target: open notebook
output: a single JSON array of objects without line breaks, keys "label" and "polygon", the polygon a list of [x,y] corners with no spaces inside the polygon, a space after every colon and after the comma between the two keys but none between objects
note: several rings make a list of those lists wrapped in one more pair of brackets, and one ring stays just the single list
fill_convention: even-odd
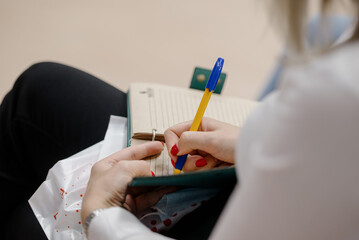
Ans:
[{"label": "open notebook", "polygon": [[[204,91],[150,83],[134,83],[130,85],[128,101],[129,111],[129,145],[136,145],[153,139],[157,140],[164,141],[163,133],[169,127],[188,120],[193,120],[202,97]],[[231,97],[226,97],[216,94],[212,94],[210,101],[205,112],[204,117],[209,117],[241,127],[245,119],[253,109],[257,106],[258,102]],[[166,149],[159,156],[155,156],[149,159],[151,170],[158,176],[172,175],[174,170]]]}]

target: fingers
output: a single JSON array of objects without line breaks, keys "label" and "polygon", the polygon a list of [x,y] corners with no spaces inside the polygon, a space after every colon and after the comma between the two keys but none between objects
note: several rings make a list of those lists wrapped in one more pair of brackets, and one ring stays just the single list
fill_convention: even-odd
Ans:
[{"label": "fingers", "polygon": [[189,172],[203,170],[208,170],[213,168],[224,167],[228,167],[233,166],[233,164],[224,162],[219,160],[218,160],[211,155],[206,154],[208,155],[204,156],[198,155],[188,155],[185,165],[184,165],[182,170],[185,172]]},{"label": "fingers", "polygon": [[213,155],[213,151],[219,146],[216,143],[215,133],[214,135],[213,132],[195,132],[187,131],[189,132],[184,132],[178,142],[178,155],[182,155],[190,152],[196,150],[200,150],[206,152]]},{"label": "fingers", "polygon": [[114,173],[114,175],[118,174],[125,175],[129,176],[131,178],[128,182],[128,183],[133,180],[131,179],[135,177],[146,176],[152,176],[149,163],[143,160],[127,160],[123,161],[120,161],[111,168],[111,169]]},{"label": "fingers", "polygon": [[162,142],[156,141],[152,141],[154,142],[149,142],[142,144],[129,147],[115,153],[98,162],[97,165],[100,165],[101,168],[107,169],[111,167],[115,164],[122,160],[139,160],[159,153],[163,151],[164,146]]},{"label": "fingers", "polygon": [[169,155],[170,155],[173,160],[177,160],[177,156],[178,149],[176,150],[177,145],[179,138],[182,134],[184,132],[189,130],[191,126],[192,122],[193,121],[189,121],[185,122],[175,125],[164,132],[164,136]]},{"label": "fingers", "polygon": [[[165,135],[166,143],[167,141],[167,137],[169,137],[170,139],[171,136],[179,138],[183,132],[188,131],[189,131],[193,121],[185,121],[187,122],[180,123],[173,126],[166,130]],[[221,126],[226,123],[223,123],[221,122],[213,119],[204,117],[201,122],[201,124],[198,130],[199,131],[212,131],[219,128],[219,126]],[[175,135],[170,135],[171,133]],[[166,133],[167,131],[167,135]]]},{"label": "fingers", "polygon": [[126,201],[124,202],[128,205],[132,212],[140,212],[151,207],[157,203],[163,196],[164,195],[168,193],[174,192],[178,189],[175,187],[168,187],[164,188],[161,188],[144,193],[136,197],[135,196],[130,194],[126,196]]},{"label": "fingers", "polygon": [[[177,161],[177,156],[185,154],[193,154],[195,150],[202,150],[209,153],[209,150],[213,149],[213,145],[209,145],[209,141],[213,136],[212,132],[196,131],[187,131],[191,128],[192,121],[188,121],[183,123],[178,124],[170,128],[165,131],[164,136],[166,140],[166,144],[169,154],[174,161]],[[205,120],[201,124],[205,126],[205,130],[209,130],[208,126],[212,124],[213,126],[213,121],[218,122],[212,119],[202,119]]]},{"label": "fingers", "polygon": [[132,146],[124,149],[111,155],[110,157],[115,159],[118,160],[139,160],[149,156],[151,156],[159,153],[163,150],[163,146],[164,147],[162,143],[158,141],[151,141],[153,142],[148,142],[143,144]]},{"label": "fingers", "polygon": [[[185,121],[187,122],[180,123],[173,126],[165,131],[164,135],[166,136],[166,132],[168,134],[173,134],[178,137],[181,136],[182,133],[189,130],[192,124],[192,121]],[[167,142],[167,138],[165,136],[166,140]],[[169,135],[168,135],[169,137],[171,136]]]},{"label": "fingers", "polygon": [[[182,134],[183,133],[189,130],[191,126],[193,121],[185,121],[187,122],[180,123],[173,126],[169,128],[165,131],[164,136],[166,140],[166,145],[168,149],[172,148],[172,146],[178,142],[178,140]],[[201,124],[198,130],[199,131],[211,131],[215,129],[216,129],[218,124],[222,124],[220,122],[213,119],[207,118],[203,118],[201,122]]]},{"label": "fingers", "polygon": [[93,185],[103,189],[100,190],[106,190],[108,186],[108,188],[112,188],[116,186],[118,188],[119,192],[123,192],[127,189],[127,185],[131,182],[134,177],[141,176],[152,176],[149,164],[143,160],[130,160],[128,161],[124,160],[113,164],[111,167],[103,167],[104,164],[97,163],[92,167],[90,179],[88,185],[92,186]]},{"label": "fingers", "polygon": [[[112,178],[114,179],[115,175],[117,176],[117,181],[112,183],[114,183],[117,185],[117,193],[127,193],[123,206],[127,209],[132,212],[139,212],[152,206],[165,194],[171,192],[173,192],[177,189],[173,187],[158,189],[154,190],[151,188],[144,189],[128,188],[128,184],[131,182],[134,177],[145,176],[152,176],[148,162],[141,160],[133,160],[129,161],[120,161],[109,171],[113,171],[114,174]],[[119,177],[122,175],[124,177]],[[118,186],[122,185],[122,187]]]},{"label": "fingers", "polygon": [[220,161],[216,160],[213,156],[209,155],[205,156],[195,155],[194,156],[188,155],[188,156],[182,170],[185,172],[195,171],[202,170],[206,170],[211,169],[215,167],[219,164],[220,164]]},{"label": "fingers", "polygon": [[223,162],[217,166],[218,168],[225,167],[229,167],[233,166],[233,164],[224,162]]},{"label": "fingers", "polygon": [[166,144],[170,158],[176,163],[178,156],[186,154],[195,155],[203,155],[203,153],[212,155],[215,158],[228,163],[233,164],[234,160],[235,145],[239,131],[239,127],[207,118],[203,118],[200,131],[188,131],[192,122],[187,122],[176,125],[167,130],[165,134]]},{"label": "fingers", "polygon": [[[166,145],[170,156],[175,161],[177,160],[177,156],[185,154],[194,154],[196,150],[203,151],[212,154],[212,155],[220,151],[220,146],[224,143],[219,139],[225,137],[225,130],[229,128],[229,126],[234,127],[230,125],[213,119],[207,118],[203,118],[200,127],[199,131],[194,132],[189,130],[193,121],[189,121],[182,123],[178,124],[166,130],[164,136],[166,141]],[[232,129],[228,132],[234,132]],[[238,135],[235,133],[236,137]]]},{"label": "fingers", "polygon": [[87,217],[89,213],[95,209],[102,208],[107,208],[113,206],[121,206],[128,207],[123,205],[128,185],[134,177],[141,176],[151,176],[150,167],[148,163],[142,160],[131,160],[129,161],[119,161],[109,168],[101,167],[105,164],[95,164],[92,169],[91,174],[83,201],[82,210],[82,218]]}]

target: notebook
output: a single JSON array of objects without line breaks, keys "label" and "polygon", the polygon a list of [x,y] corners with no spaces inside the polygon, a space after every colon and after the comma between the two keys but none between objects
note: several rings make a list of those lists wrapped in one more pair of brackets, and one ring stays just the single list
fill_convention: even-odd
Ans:
[{"label": "notebook", "polygon": [[[147,141],[157,140],[164,141],[164,131],[175,124],[190,120],[193,120],[202,97],[204,91],[150,83],[134,83],[130,85],[128,96],[128,146],[141,144]],[[148,178],[136,178],[130,185],[135,186],[174,185],[179,186],[183,185],[187,186],[192,184],[190,180],[199,177],[199,179],[213,178],[214,175],[218,178],[235,180],[235,175],[234,168],[228,169],[217,169],[212,170],[188,173],[172,176],[174,171],[170,158],[166,149],[160,154],[146,159],[150,164],[151,171],[155,173],[156,177]],[[249,113],[254,110],[258,103],[254,101],[232,97],[223,96],[216,94],[212,94],[210,101],[205,112],[204,117],[209,117],[241,127]]]}]

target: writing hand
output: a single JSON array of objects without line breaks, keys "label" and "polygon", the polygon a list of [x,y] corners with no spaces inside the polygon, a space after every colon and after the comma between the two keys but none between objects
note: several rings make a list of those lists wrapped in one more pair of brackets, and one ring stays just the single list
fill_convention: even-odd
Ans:
[{"label": "writing hand", "polygon": [[204,169],[208,169],[219,166],[227,166],[234,163],[234,155],[236,140],[239,133],[239,127],[238,127],[209,118],[203,118],[200,127],[198,131],[189,131],[192,121],[181,123],[171,127],[165,131],[164,135],[166,144],[169,154],[174,162],[175,163],[179,155],[189,154],[182,171],[194,171]]}]

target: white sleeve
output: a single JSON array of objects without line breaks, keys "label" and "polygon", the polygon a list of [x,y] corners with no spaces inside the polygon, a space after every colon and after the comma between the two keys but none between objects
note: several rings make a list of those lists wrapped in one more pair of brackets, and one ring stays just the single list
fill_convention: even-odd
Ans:
[{"label": "white sleeve", "polygon": [[157,239],[171,239],[157,233],[153,232],[140,222],[133,214],[126,210],[122,208],[118,207],[113,207],[105,210],[98,216],[95,217],[91,222],[88,231],[88,239],[91,240],[114,240],[123,239],[130,240]]},{"label": "white sleeve", "polygon": [[239,239],[243,240],[262,239],[270,240],[359,239],[359,99],[358,82],[351,84],[344,79],[332,80],[330,73],[318,72],[318,76],[309,76],[299,72],[289,76],[282,89],[267,98],[250,117],[241,132],[236,154],[237,172],[240,180],[212,234],[210,239]]}]

